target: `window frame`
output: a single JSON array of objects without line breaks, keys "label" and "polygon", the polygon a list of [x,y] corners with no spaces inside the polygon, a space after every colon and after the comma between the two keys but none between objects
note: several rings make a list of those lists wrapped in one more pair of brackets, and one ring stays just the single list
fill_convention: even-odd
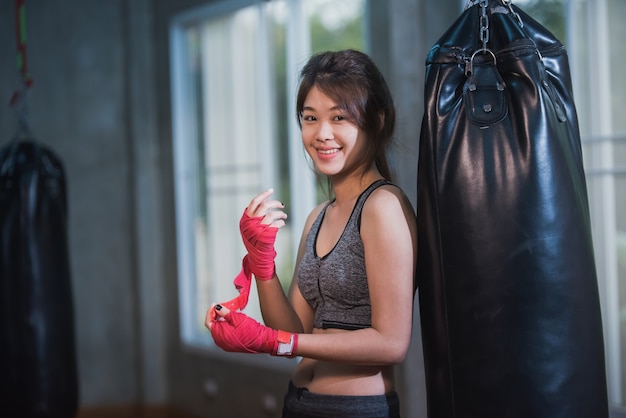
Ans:
[{"label": "window frame", "polygon": [[[198,164],[194,164],[193,146],[184,141],[189,138],[198,138],[200,134],[198,123],[189,123],[189,115],[195,113],[190,105],[189,94],[203,94],[190,91],[191,83],[187,78],[186,62],[189,58],[186,42],[186,30],[200,22],[235,13],[247,7],[258,7],[258,13],[263,13],[268,2],[257,0],[223,0],[191,9],[174,16],[170,22],[169,33],[172,110],[172,123],[174,170],[174,190],[176,205],[176,227],[178,276],[179,338],[185,350],[207,354],[257,366],[290,370],[294,367],[294,360],[290,359],[239,355],[218,349],[208,335],[202,335],[198,332],[195,301],[197,274],[195,266],[195,253],[193,224],[197,194],[194,190],[194,180],[186,181],[185,177],[192,176]],[[295,254],[307,213],[315,205],[315,177],[306,161],[306,157],[301,145],[299,128],[295,117],[288,117],[290,187],[298,193],[292,193],[290,204],[290,216],[292,253]],[[309,56],[310,39],[301,0],[286,0],[290,12],[287,22],[287,74],[297,74],[304,58]],[[287,88],[288,97],[295,97],[298,81],[293,76]],[[290,114],[295,114],[295,102],[288,99]]]}]

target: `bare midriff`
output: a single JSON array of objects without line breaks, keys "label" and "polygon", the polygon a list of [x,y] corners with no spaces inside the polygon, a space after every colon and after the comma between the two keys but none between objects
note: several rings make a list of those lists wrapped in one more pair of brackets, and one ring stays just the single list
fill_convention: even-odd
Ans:
[{"label": "bare midriff", "polygon": [[[323,394],[336,395],[361,396],[380,395],[389,393],[394,390],[393,365],[363,365],[334,362],[303,358],[296,368],[292,377],[292,381],[295,386],[307,388],[310,392]],[[349,331],[334,329],[314,329],[312,334],[321,333],[337,333]]]}]

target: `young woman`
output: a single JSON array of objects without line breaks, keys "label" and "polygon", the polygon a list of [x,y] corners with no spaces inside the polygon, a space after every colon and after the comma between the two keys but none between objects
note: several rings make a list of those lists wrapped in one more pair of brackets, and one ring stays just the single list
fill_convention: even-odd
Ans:
[{"label": "young woman", "polygon": [[385,80],[369,56],[357,51],[345,50],[314,55],[303,68],[297,100],[297,115],[301,128],[303,144],[318,172],[328,177],[332,199],[316,207],[307,218],[298,253],[294,277],[288,296],[283,291],[274,267],[274,238],[279,228],[285,225],[286,216],[282,203],[273,199],[271,189],[256,195],[245,210],[241,223],[242,236],[248,250],[243,266],[255,276],[265,326],[227,306],[218,305],[209,310],[206,323],[217,345],[226,350],[302,357],[293,374],[283,408],[283,417],[398,417],[400,408],[394,381],[394,366],[405,359],[410,340],[415,287],[416,239],[417,235],[415,213],[404,193],[392,183],[386,155],[395,125],[395,108]]}]

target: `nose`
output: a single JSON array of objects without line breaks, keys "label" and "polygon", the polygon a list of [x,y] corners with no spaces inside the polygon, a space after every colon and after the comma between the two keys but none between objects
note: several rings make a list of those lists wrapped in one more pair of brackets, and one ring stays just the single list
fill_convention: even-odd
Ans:
[{"label": "nose", "polygon": [[315,138],[319,141],[326,142],[324,141],[330,140],[334,138],[334,135],[332,127],[330,123],[323,121],[321,121],[318,125],[317,133]]}]

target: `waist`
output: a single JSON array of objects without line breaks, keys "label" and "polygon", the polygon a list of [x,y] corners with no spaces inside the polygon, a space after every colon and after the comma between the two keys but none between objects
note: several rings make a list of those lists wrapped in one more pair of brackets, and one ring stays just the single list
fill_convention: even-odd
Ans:
[{"label": "waist", "polygon": [[360,396],[384,395],[395,391],[394,376],[394,367],[389,365],[385,366],[377,365],[358,365],[332,362],[303,358],[298,365],[293,373],[292,380],[295,386],[305,388],[314,393],[333,395]]}]

